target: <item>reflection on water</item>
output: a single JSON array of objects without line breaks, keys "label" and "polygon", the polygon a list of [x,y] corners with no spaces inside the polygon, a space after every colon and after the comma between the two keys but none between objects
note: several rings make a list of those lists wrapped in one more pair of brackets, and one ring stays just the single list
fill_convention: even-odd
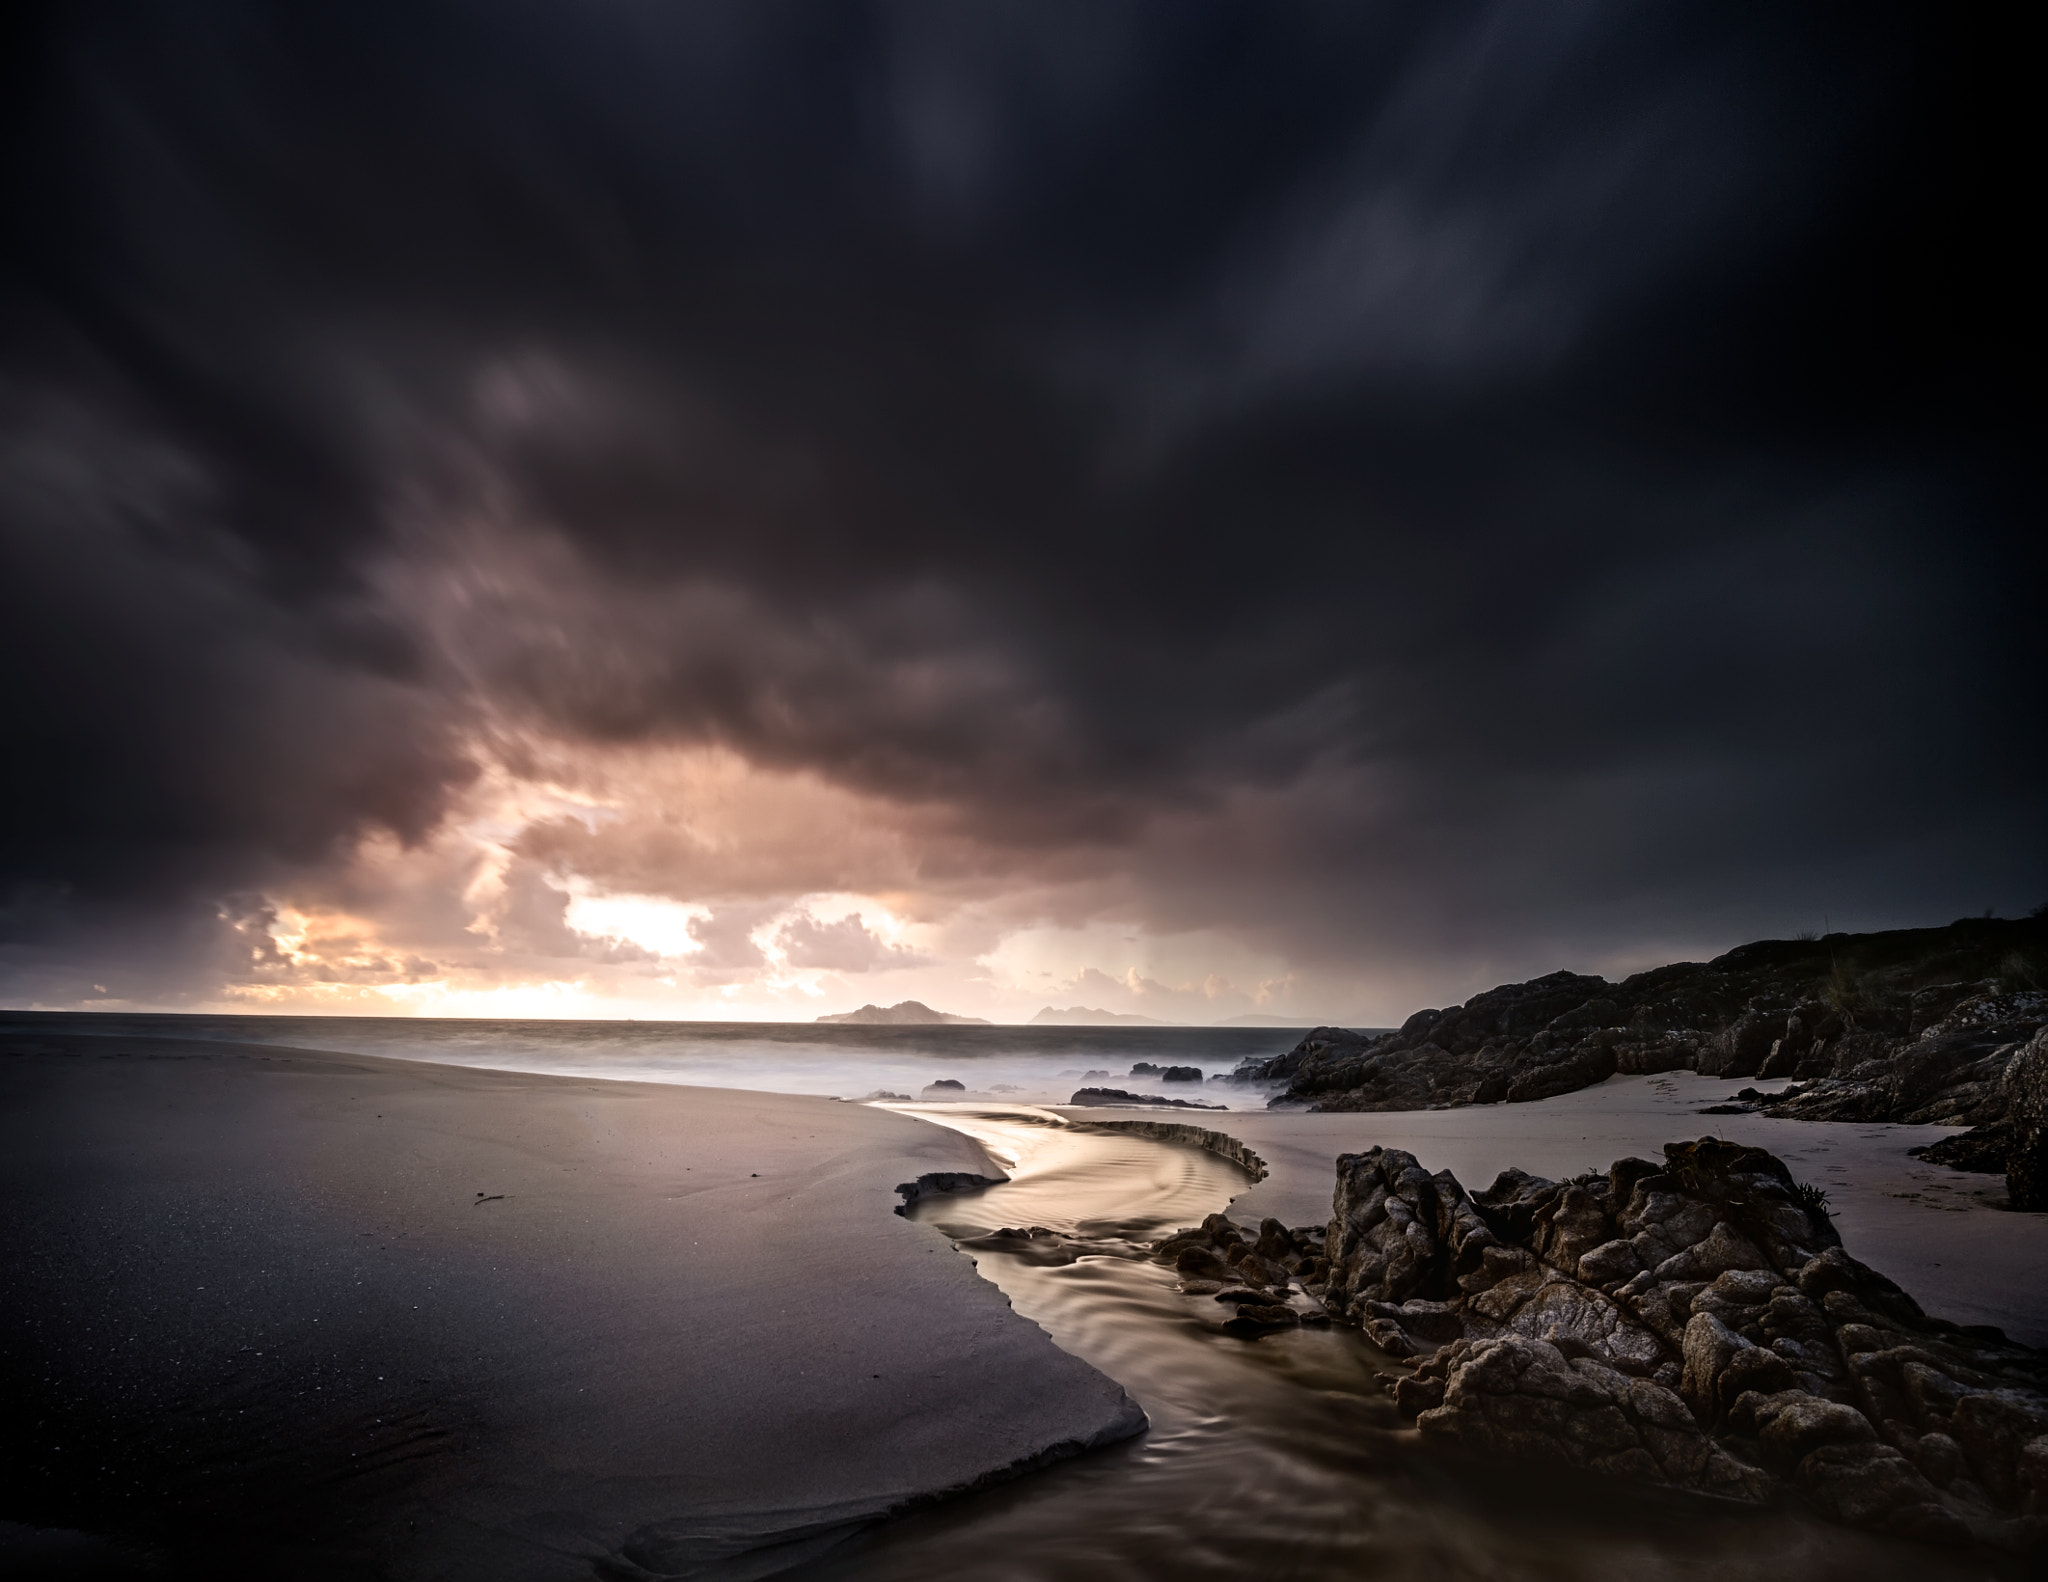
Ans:
[{"label": "reflection on water", "polygon": [[[1178,1294],[1173,1273],[1144,1259],[1134,1242],[1218,1211],[1247,1181],[1236,1167],[1198,1150],[1064,1127],[1042,1111],[922,1112],[977,1137],[1015,1179],[977,1194],[923,1200],[912,1214],[970,1248],[981,1272],[1063,1347],[1119,1381],[1146,1410],[1153,1426],[1142,1438],[879,1528],[798,1574],[813,1582],[1065,1582],[1071,1579],[1222,1578],[1544,1579],[1548,1582],[1798,1578],[1805,1582],[1946,1582],[2020,1575],[2017,1568],[1854,1534],[1793,1513],[1730,1509],[1581,1478],[1445,1465],[1425,1456],[1372,1377],[1387,1361],[1354,1330],[1286,1330],[1249,1342],[1223,1332],[1226,1307]],[[996,1228],[1035,1225],[1066,1233],[1065,1261],[1050,1261],[1036,1242],[1015,1253],[978,1240]]]},{"label": "reflection on water", "polygon": [[1044,1227],[1066,1235],[1105,1241],[1148,1241],[1224,1208],[1249,1179],[1240,1167],[1199,1148],[1164,1145],[1120,1130],[1071,1125],[1057,1112],[1021,1105],[976,1109],[953,1106],[892,1106],[973,1136],[1012,1180],[987,1192],[925,1199],[912,1213],[957,1239],[979,1237],[1002,1227]]}]

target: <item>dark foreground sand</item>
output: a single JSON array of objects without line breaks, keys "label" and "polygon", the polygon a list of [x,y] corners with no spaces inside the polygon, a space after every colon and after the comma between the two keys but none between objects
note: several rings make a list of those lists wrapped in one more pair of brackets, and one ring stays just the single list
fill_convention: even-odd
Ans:
[{"label": "dark foreground sand", "polygon": [[1143,1420],[1119,1387],[1055,1346],[929,1229],[893,1214],[895,1184],[931,1170],[989,1170],[969,1138],[871,1107],[757,1093],[550,1077],[259,1047],[45,1036],[0,1044],[0,1520],[130,1537],[189,1574],[492,1579],[758,1575],[799,1557],[854,1523],[1081,1447],[1134,1433]]}]

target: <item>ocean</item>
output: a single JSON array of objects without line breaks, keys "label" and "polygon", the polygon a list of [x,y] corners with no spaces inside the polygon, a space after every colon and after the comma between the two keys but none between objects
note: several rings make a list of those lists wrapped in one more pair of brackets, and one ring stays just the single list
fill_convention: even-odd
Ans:
[{"label": "ocean", "polygon": [[[0,1033],[53,1032],[261,1044],[573,1076],[654,1081],[857,1099],[886,1094],[919,1099],[935,1081],[962,1083],[934,1097],[1064,1104],[1082,1086],[1103,1086],[1236,1108],[1262,1108],[1270,1092],[1222,1080],[1245,1059],[1270,1057],[1293,1047],[1306,1029],[1279,1028],[960,1026],[869,1027],[796,1023],[91,1013],[0,1011]],[[1138,1064],[1199,1068],[1205,1080],[1167,1082],[1130,1072]]]}]

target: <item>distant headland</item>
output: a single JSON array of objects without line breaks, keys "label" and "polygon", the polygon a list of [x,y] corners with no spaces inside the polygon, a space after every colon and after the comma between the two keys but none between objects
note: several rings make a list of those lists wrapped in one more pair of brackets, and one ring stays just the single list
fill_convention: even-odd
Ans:
[{"label": "distant headland", "polygon": [[857,1010],[844,1013],[821,1015],[815,1019],[819,1023],[876,1026],[924,1025],[993,1025],[985,1019],[943,1012],[933,1009],[918,1001],[907,1000],[886,1008],[867,1003]]}]

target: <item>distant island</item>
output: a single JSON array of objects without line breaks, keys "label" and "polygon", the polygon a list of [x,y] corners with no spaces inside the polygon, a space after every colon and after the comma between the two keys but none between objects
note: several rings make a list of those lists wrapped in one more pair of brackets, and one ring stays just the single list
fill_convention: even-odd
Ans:
[{"label": "distant island", "polygon": [[1152,1026],[1172,1025],[1162,1020],[1132,1013],[1115,1013],[1107,1010],[1077,1006],[1063,1009],[1047,1006],[1035,1015],[1028,1025],[1041,1026],[1059,1025],[1072,1026],[1143,1025]]},{"label": "distant island", "polygon": [[937,1011],[916,1000],[907,1000],[886,1008],[869,1003],[852,1012],[823,1015],[816,1018],[817,1023],[876,1026],[924,1025],[994,1025],[984,1019]]}]

